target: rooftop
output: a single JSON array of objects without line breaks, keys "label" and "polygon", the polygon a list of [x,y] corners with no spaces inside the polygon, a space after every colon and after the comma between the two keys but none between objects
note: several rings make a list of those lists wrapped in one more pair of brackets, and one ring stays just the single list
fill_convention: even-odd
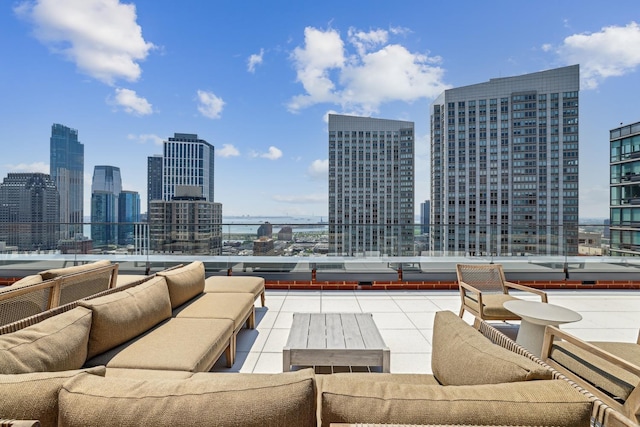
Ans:
[{"label": "rooftop", "polygon": [[[391,352],[391,373],[431,373],[431,344],[434,314],[438,311],[449,310],[458,313],[460,306],[460,298],[457,291],[323,291],[277,290],[268,289],[266,293],[266,307],[256,306],[256,318],[257,326],[255,330],[243,329],[238,336],[238,350],[236,362],[232,368],[226,368],[221,358],[212,370],[219,372],[275,373],[282,372],[282,350],[286,343],[294,312],[326,313],[331,312],[370,312],[385,341]],[[569,308],[581,314],[583,319],[578,322],[564,325],[560,327],[583,340],[594,341],[602,340],[635,342],[640,328],[640,290],[548,290],[549,303]],[[512,333],[518,322],[498,323],[497,327]],[[464,319],[471,324],[474,318],[466,313]],[[523,294],[522,299],[531,299]]]}]

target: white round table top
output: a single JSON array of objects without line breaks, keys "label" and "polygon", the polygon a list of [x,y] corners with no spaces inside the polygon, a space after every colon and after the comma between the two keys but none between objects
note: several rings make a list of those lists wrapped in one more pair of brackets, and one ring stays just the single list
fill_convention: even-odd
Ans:
[{"label": "white round table top", "polygon": [[508,310],[517,315],[527,319],[529,322],[541,324],[556,324],[576,322],[582,320],[582,316],[578,313],[567,308],[556,305],[536,301],[518,300],[512,300],[504,303],[503,306]]}]

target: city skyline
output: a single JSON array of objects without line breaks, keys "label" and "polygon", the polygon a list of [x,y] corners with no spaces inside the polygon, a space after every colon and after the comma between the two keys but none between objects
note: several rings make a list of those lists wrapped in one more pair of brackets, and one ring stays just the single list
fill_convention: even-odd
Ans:
[{"label": "city skyline", "polygon": [[[581,64],[580,121],[580,217],[609,217],[609,130],[640,118],[628,90],[640,84],[640,27],[632,20],[636,4],[629,0],[608,8],[597,2],[541,2],[532,8],[517,4],[430,5],[415,1],[398,5],[356,2],[308,4],[282,2],[220,5],[189,1],[177,5],[146,1],[123,3],[114,0],[84,1],[81,8],[74,2],[43,0],[5,4],[0,15],[0,41],[7,66],[1,68],[5,139],[0,167],[0,179],[12,172],[49,172],[49,141],[51,125],[56,122],[76,130],[85,149],[84,210],[89,213],[91,172],[95,165],[106,164],[121,167],[125,188],[139,192],[147,212],[147,158],[161,152],[162,142],[177,132],[197,134],[216,148],[215,177],[216,202],[223,203],[225,216],[328,215],[328,186],[327,113],[352,114],[416,123],[416,201],[429,200],[429,105],[444,89],[486,82],[493,78],[521,75],[567,65]],[[73,14],[77,22],[62,19]]]}]

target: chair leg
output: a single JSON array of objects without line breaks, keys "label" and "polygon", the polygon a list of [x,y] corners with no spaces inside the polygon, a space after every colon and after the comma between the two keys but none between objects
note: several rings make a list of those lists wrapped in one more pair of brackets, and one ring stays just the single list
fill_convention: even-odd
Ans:
[{"label": "chair leg", "polygon": [[261,303],[262,307],[265,307],[265,292],[263,291],[260,296],[261,298]]},{"label": "chair leg", "polygon": [[459,313],[459,317],[462,318],[463,318],[463,315],[465,310],[464,305],[461,305],[460,311]]}]

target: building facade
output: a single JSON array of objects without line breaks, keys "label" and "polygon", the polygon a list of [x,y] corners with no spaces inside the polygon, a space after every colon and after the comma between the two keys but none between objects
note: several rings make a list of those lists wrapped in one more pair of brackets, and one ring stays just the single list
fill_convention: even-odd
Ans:
[{"label": "building facade", "polygon": [[430,201],[426,200],[425,202],[421,203],[420,212],[421,234],[429,234],[430,214]]},{"label": "building facade", "polygon": [[140,227],[136,225],[141,222],[140,211],[140,196],[138,192],[124,190],[119,194],[118,207],[118,243],[122,246],[135,245]]},{"label": "building facade", "polygon": [[578,242],[579,66],[575,65],[521,76],[492,79],[488,82],[444,91],[431,105],[431,213],[430,250],[449,255],[523,255],[527,254],[574,255],[578,254]]},{"label": "building facade", "polygon": [[370,254],[391,255],[413,255],[414,191],[414,122],[329,114],[329,254],[336,255],[359,256]]},{"label": "building facade", "polygon": [[118,205],[120,193],[122,192],[122,184],[121,175],[119,167],[104,165],[96,165],[94,169],[92,184],[91,203],[91,234],[94,248],[113,246],[117,246],[118,242],[118,232],[119,212]]},{"label": "building facade", "polygon": [[0,240],[10,246],[17,246],[18,250],[28,251],[49,250],[57,249],[60,231],[59,222],[59,195],[55,183],[48,174],[36,173],[9,173],[0,186]]},{"label": "building facade", "polygon": [[151,200],[163,200],[163,160],[163,155],[156,155],[148,157],[147,168],[147,210],[150,205]]},{"label": "building facade", "polygon": [[170,201],[158,200],[151,201],[149,212],[149,238],[151,251],[158,253],[176,253],[214,255],[222,255],[222,207],[221,203],[207,202],[204,197],[193,196],[189,191],[182,194],[182,190],[189,187],[177,187],[178,193]]},{"label": "building facade", "polygon": [[610,217],[609,222],[610,256],[640,256],[640,122],[632,124],[619,127],[610,131]]},{"label": "building facade", "polygon": [[162,200],[169,201],[176,195],[176,186],[195,186],[200,188],[202,196],[209,202],[214,202],[214,147],[206,141],[198,138],[198,134],[190,134],[177,133],[164,142],[162,162]]},{"label": "building facade", "polygon": [[53,124],[50,139],[50,176],[58,190],[60,199],[59,210],[60,237],[64,239],[74,238],[76,234],[81,234],[84,217],[83,207],[84,203],[84,145],[78,141],[78,131],[59,124]]}]

